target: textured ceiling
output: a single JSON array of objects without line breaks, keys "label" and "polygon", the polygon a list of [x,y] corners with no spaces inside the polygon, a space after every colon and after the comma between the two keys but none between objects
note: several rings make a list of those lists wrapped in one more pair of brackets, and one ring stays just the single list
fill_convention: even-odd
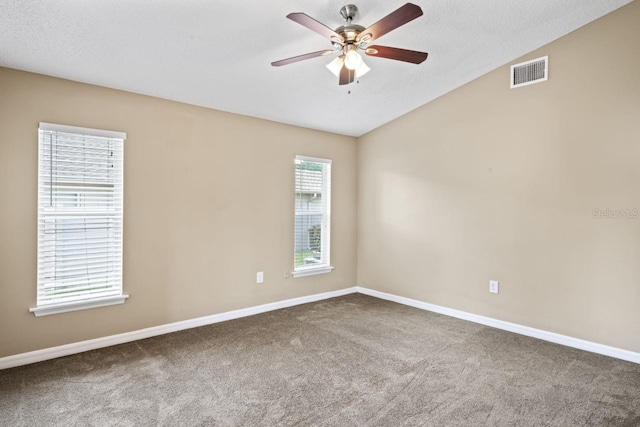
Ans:
[{"label": "textured ceiling", "polygon": [[[528,52],[562,36],[626,4],[632,0],[485,0],[481,1],[419,0],[413,2],[422,7],[425,15],[378,39],[377,44],[429,52],[429,58],[421,66],[383,59],[365,57],[365,62],[373,69],[356,84],[340,87],[336,78],[324,67],[333,57],[321,57],[279,68],[269,66],[272,61],[331,47],[329,43],[319,35],[285,18],[289,12],[304,12],[332,28],[343,24],[338,10],[347,2],[343,0],[246,0],[241,2],[228,0],[0,0],[0,66],[24,70],[158,97],[340,134],[359,136],[400,116]],[[407,2],[396,0],[354,0],[360,11],[354,22],[366,27]]]}]

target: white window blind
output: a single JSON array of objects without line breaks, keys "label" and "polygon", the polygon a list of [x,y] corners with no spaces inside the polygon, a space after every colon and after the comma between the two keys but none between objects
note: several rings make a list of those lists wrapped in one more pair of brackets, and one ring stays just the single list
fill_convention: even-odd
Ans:
[{"label": "white window blind", "polygon": [[294,262],[294,276],[298,277],[306,273],[315,274],[319,272],[329,272],[332,268],[330,264],[330,243],[331,179],[331,160],[314,158],[302,156],[296,156],[295,163],[295,221]]},{"label": "white window blind", "polygon": [[[113,297],[122,297],[122,231],[123,209],[123,145],[126,134],[122,133],[41,123],[39,129],[38,229],[37,308],[30,310],[36,313],[46,314],[46,307],[61,306],[86,308],[90,306],[108,305],[108,303],[96,305],[96,301],[116,303],[125,301]],[[88,301],[87,307],[81,306]]]}]

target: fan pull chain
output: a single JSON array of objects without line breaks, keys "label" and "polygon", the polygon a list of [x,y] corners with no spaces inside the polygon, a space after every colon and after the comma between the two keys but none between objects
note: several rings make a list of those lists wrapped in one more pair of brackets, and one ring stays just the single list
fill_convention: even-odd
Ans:
[{"label": "fan pull chain", "polygon": [[[348,94],[351,94],[351,90],[349,88],[348,90]],[[359,80],[356,80],[356,84],[359,84]]]}]

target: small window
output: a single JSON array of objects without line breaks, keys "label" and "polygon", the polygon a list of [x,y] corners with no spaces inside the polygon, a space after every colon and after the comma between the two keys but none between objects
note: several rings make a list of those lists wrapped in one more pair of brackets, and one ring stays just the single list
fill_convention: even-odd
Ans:
[{"label": "small window", "polygon": [[333,268],[330,264],[330,234],[331,178],[331,160],[300,156],[296,156],[295,163],[295,208],[294,277],[300,277],[314,274],[329,273]]},{"label": "small window", "polygon": [[37,307],[29,309],[37,316],[121,303],[129,296],[122,294],[122,232],[123,210],[123,144],[126,137],[124,133],[40,123],[39,136],[38,207]]}]

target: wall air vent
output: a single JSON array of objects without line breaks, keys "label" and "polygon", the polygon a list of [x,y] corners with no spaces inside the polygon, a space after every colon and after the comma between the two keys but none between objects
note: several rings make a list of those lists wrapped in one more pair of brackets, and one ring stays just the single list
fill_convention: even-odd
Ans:
[{"label": "wall air vent", "polygon": [[537,83],[548,80],[548,56],[543,57],[511,66],[511,88],[514,88]]}]

